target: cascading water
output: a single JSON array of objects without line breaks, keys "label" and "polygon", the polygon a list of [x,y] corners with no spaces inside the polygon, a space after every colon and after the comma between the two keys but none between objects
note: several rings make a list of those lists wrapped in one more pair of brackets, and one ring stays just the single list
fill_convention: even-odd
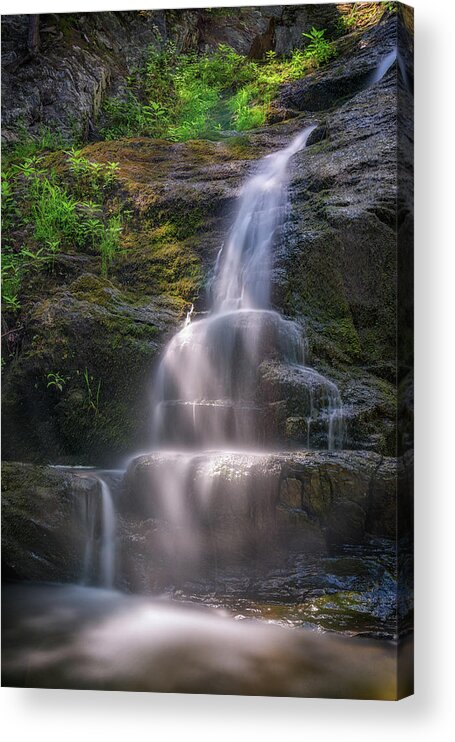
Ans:
[{"label": "cascading water", "polygon": [[[158,371],[153,420],[153,435],[155,448],[230,449],[254,449],[270,447],[274,437],[269,421],[270,406],[264,401],[262,376],[263,364],[269,361],[280,362],[287,370],[305,368],[304,338],[302,328],[294,322],[285,319],[270,309],[272,250],[277,231],[283,223],[288,204],[288,166],[290,158],[305,146],[309,136],[315,127],[311,126],[299,133],[285,149],[264,158],[258,171],[247,181],[240,199],[238,211],[226,246],[220,253],[212,286],[213,306],[211,315],[191,322],[193,311],[188,312],[184,328],[171,340]],[[316,429],[315,422],[326,428],[326,448],[331,449],[342,445],[342,411],[340,395],[333,383],[318,375],[318,394],[312,394],[313,378],[310,383],[311,402],[308,409],[308,448],[311,428]],[[305,374],[301,374],[305,397]]]},{"label": "cascading water", "polygon": [[[288,207],[288,166],[290,158],[305,146],[313,126],[298,135],[287,148],[265,158],[256,174],[246,183],[226,246],[220,251],[214,271],[212,314],[199,320],[192,305],[182,330],[170,342],[158,372],[153,422],[155,453],[144,462],[145,498],[149,513],[135,512],[135,501],[142,493],[124,489],[137,524],[133,539],[152,547],[134,568],[148,572],[151,554],[160,570],[182,575],[182,563],[198,581],[201,574],[193,566],[203,558],[222,564],[223,555],[237,555],[248,568],[256,545],[261,563],[269,551],[275,568],[273,528],[278,524],[281,507],[275,508],[276,495],[284,483],[290,517],[305,519],[303,479],[280,480],[285,454],[265,452],[278,442],[269,436],[276,399],[270,391],[280,376],[299,390],[305,447],[336,449],[343,446],[343,410],[338,387],[306,364],[303,328],[270,309],[272,248]],[[6,674],[12,685],[58,683],[58,687],[78,687],[165,691],[256,693],[303,695],[350,695],[354,697],[382,697],[371,686],[371,665],[378,677],[380,653],[361,638],[355,652],[366,653],[353,661],[352,643],[336,645],[332,636],[317,648],[320,637],[278,632],[251,622],[217,618],[169,603],[133,597],[85,586],[111,587],[124,577],[125,545],[121,559],[116,560],[116,494],[112,472],[92,470],[83,475],[98,480],[99,489],[90,488],[80,499],[86,544],[82,579],[84,586],[28,586],[29,598],[6,600],[6,605],[14,610],[7,623]],[[310,561],[302,581],[296,583],[299,594],[311,594],[312,570],[324,569],[323,580],[315,585],[319,597],[330,583],[334,592],[344,585],[347,595],[359,577],[353,572],[343,577],[346,563],[355,561],[343,554],[341,570],[329,575],[326,558],[318,568]],[[396,551],[392,544],[390,561],[383,564],[382,548],[376,547],[380,560],[373,570],[374,587],[367,598],[369,605],[378,594],[378,569],[386,573],[384,592],[396,604],[396,586],[391,577]],[[396,60],[396,49],[381,61],[369,84],[380,81]],[[384,644],[388,665],[382,677],[396,679],[396,648]],[[243,591],[254,590],[254,571],[245,578],[239,570]],[[270,587],[281,589],[279,571],[270,572]],[[285,596],[295,578],[286,565]],[[302,625],[301,604],[297,604],[296,625]],[[122,575],[116,580],[116,561],[122,564]],[[398,57],[399,69],[405,82],[407,72]],[[366,562],[362,554],[360,575],[364,578]],[[396,698],[395,685],[383,695]],[[270,620],[268,604],[261,616]],[[226,593],[233,589],[226,574]],[[302,506],[293,510],[297,495]],[[9,590],[23,590],[23,586],[11,585]],[[285,439],[280,439],[278,448],[285,449]],[[253,614],[257,619],[258,607],[253,603]],[[390,620],[396,628],[395,612]],[[312,601],[308,610],[317,611]]]},{"label": "cascading water", "polygon": [[373,85],[380,81],[385,75],[397,59],[397,49],[395,46],[381,61],[373,73],[369,82],[369,85]]},{"label": "cascading water", "polygon": [[83,564],[82,583],[86,585],[96,584],[109,589],[114,585],[115,569],[115,547],[116,515],[112,492],[110,487],[103,477],[95,473],[85,475],[94,478],[99,482],[99,497],[87,496],[83,504],[83,516],[86,533],[86,543]]},{"label": "cascading water", "polygon": [[277,228],[282,223],[288,199],[287,187],[288,175],[288,163],[291,157],[305,146],[309,136],[316,127],[312,125],[296,136],[287,148],[265,157],[258,173],[250,178],[245,185],[237,214],[226,249],[221,255],[221,265],[215,282],[214,303],[214,312],[218,313],[234,310],[269,307],[270,296],[271,250]]},{"label": "cascading water", "polygon": [[[290,158],[306,145],[313,126],[299,133],[285,149],[264,158],[255,174],[246,182],[226,245],[219,254],[212,284],[212,312],[195,320],[193,308],[188,312],[183,328],[170,341],[158,370],[156,381],[153,420],[154,457],[148,470],[149,516],[170,523],[172,535],[163,536],[162,551],[177,576],[199,564],[208,538],[214,555],[235,554],[243,542],[251,545],[264,529],[269,535],[274,527],[268,515],[279,484],[273,460],[275,450],[286,450],[288,443],[282,429],[274,425],[277,393],[281,394],[277,405],[287,404],[282,380],[291,380],[298,392],[307,446],[332,450],[343,445],[343,420],[341,398],[336,385],[305,364],[305,339],[302,325],[284,318],[270,307],[273,244],[288,210],[288,166]],[[247,525],[252,519],[256,525],[252,532]]]},{"label": "cascading water", "polygon": [[99,478],[101,489],[102,511],[102,533],[100,555],[100,572],[102,585],[106,587],[112,587],[114,579],[115,561],[115,527],[116,519],[114,506],[111,492],[109,487],[103,479]]}]

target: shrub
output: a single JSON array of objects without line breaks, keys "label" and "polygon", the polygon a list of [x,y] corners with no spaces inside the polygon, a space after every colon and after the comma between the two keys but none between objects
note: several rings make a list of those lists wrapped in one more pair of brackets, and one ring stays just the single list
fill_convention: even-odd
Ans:
[{"label": "shrub", "polygon": [[76,241],[78,233],[78,219],[76,210],[77,200],[69,195],[66,190],[56,182],[55,177],[51,175],[49,180],[47,177],[33,181],[30,191],[32,202],[31,213],[34,224],[34,236],[38,243],[45,244],[58,244],[62,243],[69,244]]},{"label": "shrub", "polygon": [[[20,293],[24,277],[32,271],[45,268],[53,271],[56,256],[62,250],[73,250],[88,246],[101,255],[101,271],[105,275],[120,245],[124,217],[112,210],[109,201],[111,189],[118,177],[118,162],[105,163],[93,162],[84,157],[81,150],[72,149],[66,152],[69,166],[67,173],[58,173],[54,169],[44,167],[45,158],[34,155],[9,165],[2,173],[2,231],[3,235],[2,288],[2,303],[4,310],[15,311],[20,308]],[[22,246],[25,240],[27,247]]]},{"label": "shrub", "polygon": [[320,66],[328,62],[336,54],[332,44],[325,37],[326,29],[317,29],[313,27],[309,33],[304,33],[301,35],[311,40],[310,42],[306,47],[304,53],[305,59],[315,66]]},{"label": "shrub", "polygon": [[325,31],[312,30],[309,35],[311,42],[305,51],[296,48],[287,59],[278,59],[274,51],[267,52],[265,60],[260,62],[246,58],[224,44],[211,54],[178,54],[174,45],[168,42],[160,50],[150,47],[146,64],[130,77],[128,93],[122,99],[114,98],[107,101],[103,110],[104,122],[103,135],[108,138],[142,135],[167,138],[178,141],[200,137],[209,137],[221,129],[243,130],[257,127],[265,123],[272,99],[283,82],[303,76],[311,66],[322,64],[335,54],[332,45],[324,37]]},{"label": "shrub", "polygon": [[121,214],[117,214],[109,219],[106,227],[102,232],[99,246],[102,262],[102,274],[107,275],[109,266],[110,266],[115,255],[120,250],[121,237],[123,229]]}]

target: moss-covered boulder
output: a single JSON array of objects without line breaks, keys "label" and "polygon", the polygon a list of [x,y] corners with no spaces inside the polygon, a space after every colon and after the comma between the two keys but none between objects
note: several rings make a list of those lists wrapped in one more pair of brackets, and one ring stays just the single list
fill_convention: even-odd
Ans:
[{"label": "moss-covered boulder", "polygon": [[79,582],[83,576],[86,535],[83,516],[87,499],[99,497],[99,485],[97,480],[51,468],[11,462],[2,464],[2,580],[27,580],[69,582]]},{"label": "moss-covered boulder", "polygon": [[118,289],[109,280],[90,274],[84,274],[67,286],[60,288],[31,307],[27,319],[27,331],[19,355],[8,367],[3,389],[4,439],[4,456],[58,462],[94,463],[101,460],[112,461],[131,447],[147,439],[153,374],[157,358],[166,338],[175,326],[181,313],[181,303],[168,297],[144,299]]}]

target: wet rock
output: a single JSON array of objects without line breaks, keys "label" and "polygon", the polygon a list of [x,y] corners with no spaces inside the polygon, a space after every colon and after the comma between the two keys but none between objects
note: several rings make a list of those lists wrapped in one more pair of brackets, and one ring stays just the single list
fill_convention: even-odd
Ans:
[{"label": "wet rock", "polygon": [[99,485],[95,480],[47,467],[8,462],[2,464],[2,575],[4,580],[31,580],[65,582],[78,582],[82,579],[86,541],[83,515],[86,499],[99,497]]},{"label": "wet rock", "polygon": [[12,140],[17,137],[17,128],[20,123],[33,135],[39,133],[40,126],[47,126],[58,130],[68,137],[74,134],[74,129],[84,137],[88,136],[105,93],[113,79],[125,79],[132,67],[142,61],[148,44],[157,41],[157,29],[163,29],[163,11],[146,11],[141,13],[131,12],[112,13],[108,12],[52,15],[53,26],[46,26],[46,16],[40,16],[40,48],[33,57],[27,50],[28,15],[3,16],[2,21],[2,107],[3,139]]},{"label": "wet rock", "polygon": [[383,20],[365,31],[356,31],[338,43],[338,57],[332,61],[329,67],[291,83],[283,88],[280,101],[287,107],[307,111],[324,111],[332,108],[342,100],[354,95],[367,85],[374,71],[385,56],[397,45],[397,17],[386,14]]},{"label": "wet rock", "polygon": [[152,518],[166,523],[171,529],[186,530],[190,539],[202,544],[201,535],[207,527],[214,544],[219,534],[221,547],[217,553],[225,558],[237,554],[245,554],[246,547],[258,551],[285,543],[287,548],[307,549],[344,543],[360,543],[368,528],[377,535],[392,536],[390,525],[394,510],[393,494],[396,486],[396,463],[372,453],[311,451],[303,453],[263,454],[234,453],[178,454],[157,452],[134,460],[127,473],[125,491],[119,506],[125,514],[130,510],[139,518]]},{"label": "wet rock", "polygon": [[295,509],[302,509],[302,484],[298,479],[288,478],[283,481],[281,485],[279,497],[285,506]]},{"label": "wet rock", "polygon": [[27,333],[22,342],[22,352],[12,363],[3,385],[3,451],[6,458],[21,456],[29,460],[50,460],[54,463],[94,463],[102,460],[112,462],[131,445],[137,445],[147,437],[149,408],[143,401],[153,377],[154,364],[168,334],[174,329],[180,314],[179,307],[169,298],[139,301],[130,294],[123,293],[108,280],[89,274],[85,274],[31,307],[27,322]]},{"label": "wet rock", "polygon": [[[396,151],[396,96],[395,75],[391,72],[373,87],[361,89],[348,101],[322,115],[325,137],[295,156],[290,198],[294,206],[285,230],[283,244],[278,254],[277,277],[283,277],[283,284],[276,284],[276,298],[290,315],[305,316],[310,349],[316,360],[327,361],[331,366],[356,365],[361,361],[381,377],[394,382],[396,323],[395,313],[397,269],[395,249],[396,237],[394,218],[397,185],[393,174]],[[374,34],[380,34],[374,27],[368,48],[383,56],[386,48]],[[335,62],[323,74],[332,80],[336,70]],[[390,21],[386,26],[396,38],[396,22]],[[349,66],[355,63],[350,57],[338,63]],[[304,84],[310,84],[316,75],[310,75]]]}]

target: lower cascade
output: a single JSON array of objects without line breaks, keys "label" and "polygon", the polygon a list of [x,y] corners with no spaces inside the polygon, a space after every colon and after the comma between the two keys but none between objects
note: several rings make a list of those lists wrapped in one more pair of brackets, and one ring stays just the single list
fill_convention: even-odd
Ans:
[{"label": "lower cascade", "polygon": [[95,584],[107,588],[112,588],[114,584],[116,565],[116,511],[113,493],[113,488],[118,478],[123,476],[124,471],[100,473],[88,470],[85,476],[96,481],[98,485],[97,496],[93,497],[91,493],[82,498],[82,511],[83,530],[85,534],[85,546],[81,581],[83,585],[90,585]]}]

